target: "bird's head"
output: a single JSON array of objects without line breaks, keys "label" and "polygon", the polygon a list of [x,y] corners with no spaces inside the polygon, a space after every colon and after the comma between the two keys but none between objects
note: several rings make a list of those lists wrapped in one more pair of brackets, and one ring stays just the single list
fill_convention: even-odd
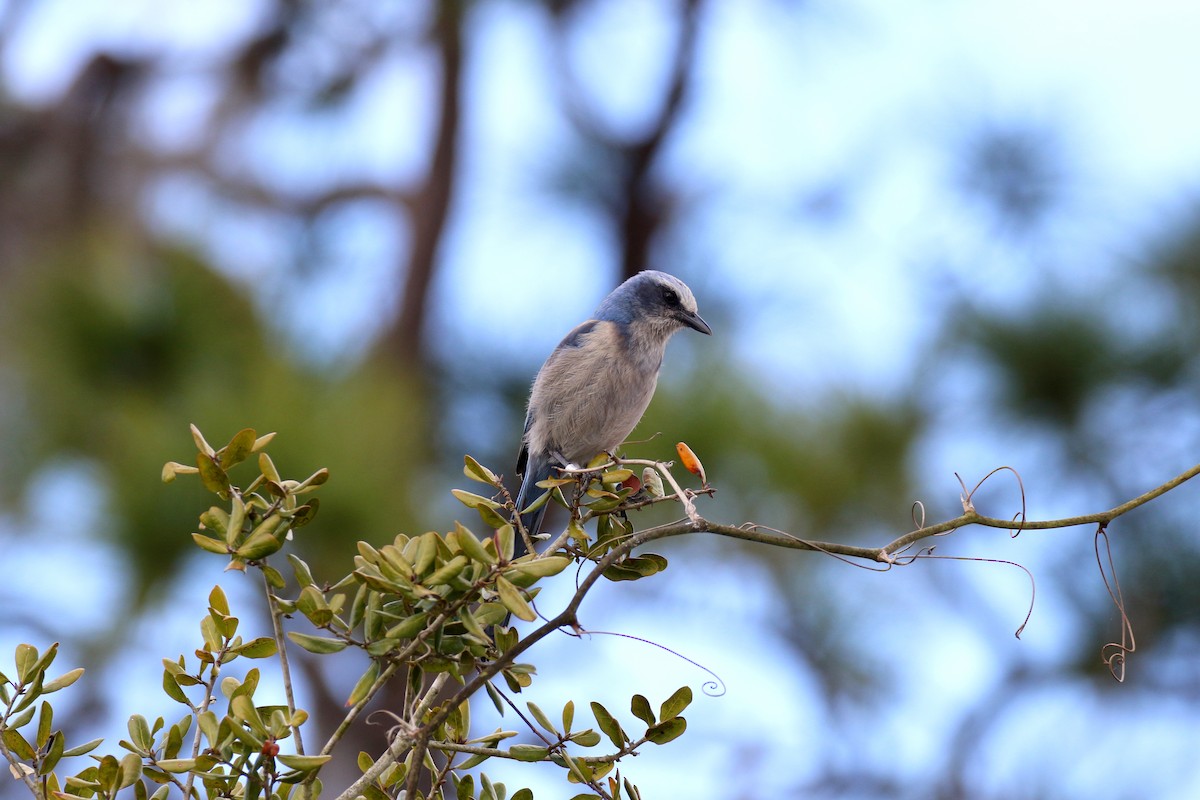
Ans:
[{"label": "bird's head", "polygon": [[614,321],[627,324],[636,323],[650,325],[668,335],[684,326],[706,334],[712,334],[711,328],[699,315],[696,301],[689,287],[676,277],[659,271],[647,270],[638,273],[620,285],[602,302],[595,315],[597,319]]}]

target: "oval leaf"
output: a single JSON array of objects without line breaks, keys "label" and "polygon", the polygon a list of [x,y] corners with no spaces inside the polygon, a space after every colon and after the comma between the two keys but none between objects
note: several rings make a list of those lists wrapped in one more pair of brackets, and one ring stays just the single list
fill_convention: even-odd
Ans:
[{"label": "oval leaf", "polygon": [[660,719],[666,721],[678,716],[692,701],[693,697],[692,691],[689,686],[684,686],[671,695],[662,705],[660,709]]},{"label": "oval leaf", "polygon": [[238,655],[253,659],[264,658],[272,656],[277,653],[277,644],[274,638],[270,637],[259,637],[232,649]]},{"label": "oval leaf", "polygon": [[302,648],[310,652],[321,655],[339,652],[348,645],[344,640],[316,636],[297,632],[288,632],[289,639]]},{"label": "oval leaf", "polygon": [[686,720],[682,717],[676,717],[653,726],[647,731],[646,736],[651,742],[660,745],[668,743],[683,734],[686,728]]},{"label": "oval leaf", "polygon": [[496,576],[496,589],[502,604],[515,616],[524,621],[532,621],[536,619],[536,614],[522,596],[517,588],[509,581],[502,576]]},{"label": "oval leaf", "polygon": [[547,747],[528,744],[516,744],[509,748],[509,754],[519,761],[530,762],[542,761],[548,757],[549,751]]},{"label": "oval leaf", "polygon": [[648,700],[643,696],[639,694],[635,694],[631,700],[631,712],[648,726],[653,726],[655,723],[655,718]]},{"label": "oval leaf", "polygon": [[594,716],[600,729],[610,740],[616,748],[620,749],[628,742],[628,738],[619,724],[606,708],[594,700],[590,705]]},{"label": "oval leaf", "polygon": [[333,757],[328,755],[302,756],[298,755],[280,755],[276,757],[278,761],[291,769],[304,772],[313,770],[327,763]]}]

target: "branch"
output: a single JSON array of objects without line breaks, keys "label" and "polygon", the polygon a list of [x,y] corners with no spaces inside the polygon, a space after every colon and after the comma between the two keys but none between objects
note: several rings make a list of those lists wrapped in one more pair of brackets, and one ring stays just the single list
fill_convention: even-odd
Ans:
[{"label": "branch", "polygon": [[0,736],[0,752],[10,764],[10,771],[14,778],[18,778],[23,781],[37,800],[44,800],[44,795],[40,786],[33,777],[33,771],[11,751]]},{"label": "branch", "polygon": [[286,640],[284,636],[281,621],[282,613],[272,594],[269,580],[268,581],[266,570],[262,570],[263,585],[270,617],[279,660],[286,701],[294,737],[296,753],[304,756],[304,747],[301,735],[300,725],[295,722],[296,710],[292,681],[286,647]]},{"label": "branch", "polygon": [[698,516],[695,520],[679,520],[635,533],[607,553],[583,579],[563,610],[523,638],[498,659],[479,671],[461,687],[454,697],[423,726],[424,732],[432,731],[448,717],[452,708],[481,689],[486,682],[543,638],[564,627],[578,629],[577,611],[586,595],[604,571],[638,547],[651,541],[698,532],[706,532],[778,547],[807,550],[891,565],[895,563],[895,555],[920,540],[973,524],[1012,530],[1065,528],[1086,524],[1107,524],[1118,517],[1155,499],[1199,474],[1199,464],[1161,485],[1105,512],[1050,520],[1034,521],[993,518],[970,512],[950,520],[909,532],[880,547],[873,548],[830,542],[806,540],[785,532],[765,529],[753,523],[737,526],[714,523]]}]

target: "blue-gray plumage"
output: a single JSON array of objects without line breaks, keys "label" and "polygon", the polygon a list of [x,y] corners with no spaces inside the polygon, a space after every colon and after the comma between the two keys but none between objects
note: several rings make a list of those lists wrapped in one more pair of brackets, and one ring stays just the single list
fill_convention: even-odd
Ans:
[{"label": "blue-gray plumage", "polygon": [[[642,271],[618,286],[600,305],[593,316],[566,335],[541,368],[532,384],[521,448],[516,470],[522,481],[517,500],[517,509],[523,509],[543,492],[535,484],[550,477],[553,467],[587,462],[600,453],[614,451],[633,431],[651,400],[668,340],[674,333],[686,327],[710,335],[710,326],[699,316],[693,294],[682,281],[661,271]],[[538,533],[546,505],[522,516],[524,526],[531,535]]]}]

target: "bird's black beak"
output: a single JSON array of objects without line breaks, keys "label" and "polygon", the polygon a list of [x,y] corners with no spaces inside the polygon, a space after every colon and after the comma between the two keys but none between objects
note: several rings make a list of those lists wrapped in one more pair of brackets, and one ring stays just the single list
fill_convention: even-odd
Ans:
[{"label": "bird's black beak", "polygon": [[710,327],[697,313],[684,310],[680,310],[678,314],[678,319],[686,326],[706,335],[711,335],[712,331]]}]

